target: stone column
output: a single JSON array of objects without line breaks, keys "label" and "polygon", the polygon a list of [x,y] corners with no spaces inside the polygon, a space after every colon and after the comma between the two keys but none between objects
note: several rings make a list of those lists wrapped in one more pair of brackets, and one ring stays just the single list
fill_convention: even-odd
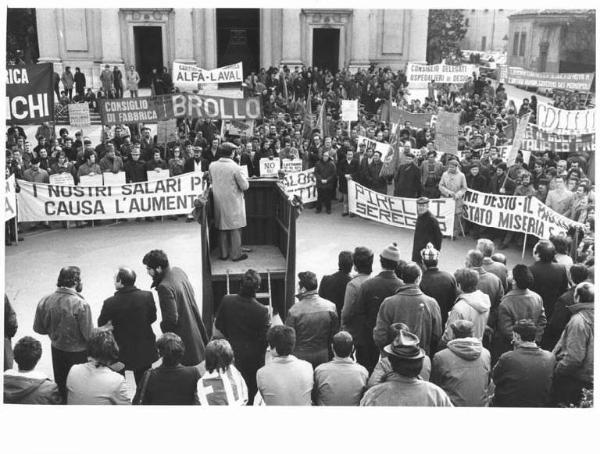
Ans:
[{"label": "stone column", "polygon": [[351,72],[355,72],[361,68],[367,68],[370,64],[369,58],[370,34],[370,18],[371,10],[367,9],[353,9],[352,22],[351,51],[351,58],[349,64],[349,68]]},{"label": "stone column", "polygon": [[411,9],[410,22],[409,45],[407,56],[407,62],[415,62],[426,63],[428,23],[428,10],[424,9]]},{"label": "stone column", "polygon": [[174,61],[189,64],[195,64],[194,53],[194,36],[192,24],[192,9],[186,9],[176,9],[173,16],[174,24],[174,42],[175,55]]},{"label": "stone column", "polygon": [[301,30],[300,25],[301,13],[301,9],[283,9],[282,14],[282,27],[281,31],[282,47],[282,54],[281,65],[286,65],[293,71],[294,66],[300,66],[303,64],[301,54]]},{"label": "stone column", "polygon": [[123,63],[123,59],[121,53],[121,38],[119,14],[119,9],[101,9],[101,20],[102,32],[101,36],[102,44],[101,48],[102,52],[102,64],[112,64]]},{"label": "stone column", "polygon": [[59,46],[58,33],[59,31],[56,25],[56,9],[36,9],[36,14],[38,41],[40,57],[38,61],[41,63],[49,62],[54,64],[55,70],[60,73],[62,71],[61,62],[61,55]]},{"label": "stone column", "polygon": [[260,67],[267,68],[273,64],[272,55],[272,9],[260,9]]},{"label": "stone column", "polygon": [[216,13],[216,9],[204,9],[204,29],[203,33],[204,43],[204,64],[203,68],[208,69],[212,69],[217,67],[217,36]]}]

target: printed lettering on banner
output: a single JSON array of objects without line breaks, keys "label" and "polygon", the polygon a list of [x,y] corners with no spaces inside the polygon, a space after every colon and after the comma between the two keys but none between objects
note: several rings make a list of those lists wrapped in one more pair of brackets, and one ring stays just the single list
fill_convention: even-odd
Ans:
[{"label": "printed lettering on banner", "polygon": [[126,183],[126,172],[119,172],[115,173],[111,172],[104,172],[103,174],[104,186],[118,186],[122,185]]},{"label": "printed lettering on banner", "polygon": [[[379,193],[350,180],[348,184],[348,191],[349,211],[362,217],[386,224],[414,230],[417,218],[417,199],[394,197]],[[451,236],[454,228],[455,200],[450,198],[430,199],[430,210],[439,222],[442,235]]]},{"label": "printed lettering on banner", "polygon": [[556,108],[546,103],[538,103],[537,110],[537,126],[542,129],[559,133],[574,134],[591,133],[595,131],[595,108],[584,110],[568,110]]},{"label": "printed lettering on banner", "polygon": [[557,153],[570,153],[575,152],[580,153],[591,152],[595,152],[595,133],[575,134],[561,134],[545,131],[532,124],[528,124],[525,135],[525,139],[522,140],[521,149],[533,152],[543,152],[547,150]]},{"label": "printed lettering on banner", "polygon": [[468,189],[463,198],[463,210],[462,217],[467,220],[488,227],[518,232],[533,235],[539,238],[549,239],[553,235],[565,234],[571,226],[583,227],[582,225],[553,211],[535,197],[512,196],[484,193]]},{"label": "printed lettering on banner", "polygon": [[382,157],[385,157],[388,153],[390,149],[390,144],[385,143],[376,141],[377,140],[370,139],[364,136],[358,136],[357,141],[359,147],[362,143],[366,144],[366,149],[369,150],[377,151],[381,153]]},{"label": "printed lettering on banner", "polygon": [[55,174],[49,176],[49,180],[50,184],[54,185],[67,186],[74,186],[75,184],[73,176],[70,173],[64,172],[63,173]]},{"label": "printed lettering on banner", "polygon": [[279,183],[288,196],[289,199],[295,195],[300,197],[303,203],[315,202],[317,199],[316,181],[314,175],[314,168],[312,168],[301,172],[289,173],[284,176],[283,181]]},{"label": "printed lettering on banner", "polygon": [[150,181],[162,180],[163,179],[169,178],[169,169],[165,169],[157,168],[156,169],[151,171],[147,171],[147,180]]},{"label": "printed lettering on banner", "polygon": [[53,80],[54,69],[52,63],[40,63],[42,64],[22,65],[15,66],[7,65],[6,72],[6,102],[7,124],[16,123],[20,125],[31,124],[40,124],[46,121],[54,121],[54,103]]},{"label": "printed lettering on banner", "polygon": [[91,124],[90,114],[89,107],[87,103],[73,103],[68,105],[69,123],[72,126],[86,126]]},{"label": "printed lettering on banner", "polygon": [[454,65],[441,64],[431,65],[416,63],[408,63],[407,67],[406,76],[411,88],[425,88],[433,79],[435,83],[450,84],[462,84],[466,82],[469,77],[473,77],[474,72],[477,76],[479,72],[478,66],[470,64]]},{"label": "printed lettering on banner", "polygon": [[341,100],[341,119],[346,122],[353,121],[358,121],[358,100]]},{"label": "printed lettering on banner", "polygon": [[126,184],[118,186],[65,186],[35,183],[18,180],[21,190],[17,195],[19,207],[18,220],[24,222],[88,220],[101,219],[132,218],[150,216],[165,216],[191,213],[194,208],[194,202],[206,187],[202,172],[194,172],[154,181]]},{"label": "printed lettering on banner", "polygon": [[5,184],[5,213],[4,220],[7,221],[14,218],[17,214],[17,204],[15,182],[15,177],[13,173],[6,181]]},{"label": "printed lettering on banner", "polygon": [[271,159],[269,158],[261,158],[259,162],[259,169],[261,177],[277,177],[281,166],[280,160],[276,158]]},{"label": "printed lettering on banner", "polygon": [[243,64],[240,62],[234,64],[211,70],[206,70],[194,65],[173,62],[173,72],[172,70],[174,86],[185,89],[198,89],[200,84],[212,84],[238,82],[243,82]]},{"label": "printed lettering on banner", "polygon": [[172,116],[172,105],[170,111],[171,115],[169,115],[169,109],[165,102],[170,97],[166,96],[155,97],[157,98],[147,97],[118,99],[102,99],[98,100],[102,122],[103,125],[113,125],[125,123],[157,123],[159,118],[158,111],[159,104],[162,106],[161,110],[165,115],[160,117],[166,119]]},{"label": "printed lettering on banner", "polygon": [[103,175],[101,174],[95,174],[93,175],[89,174],[91,175],[87,175],[81,176],[79,178],[79,186],[83,186],[87,187],[92,186],[103,186]]},{"label": "printed lettering on banner", "polygon": [[294,160],[286,159],[282,159],[282,170],[286,173],[288,173],[301,172],[303,163],[301,159],[292,159]]},{"label": "printed lettering on banner", "polygon": [[572,90],[589,91],[593,82],[595,73],[558,73],[538,72],[524,69],[520,67],[508,66],[506,73],[506,83],[513,85],[522,85],[530,87],[535,87],[551,89],[565,89]]}]

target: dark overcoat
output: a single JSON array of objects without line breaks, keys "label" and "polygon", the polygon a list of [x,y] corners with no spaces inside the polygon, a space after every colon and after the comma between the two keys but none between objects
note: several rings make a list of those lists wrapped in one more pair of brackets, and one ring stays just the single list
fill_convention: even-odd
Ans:
[{"label": "dark overcoat", "polygon": [[427,243],[431,242],[435,249],[439,251],[441,250],[442,242],[442,235],[438,221],[431,212],[427,211],[427,212],[418,217],[416,223],[413,245],[412,260],[417,263],[421,263],[421,258],[420,251],[426,247]]}]

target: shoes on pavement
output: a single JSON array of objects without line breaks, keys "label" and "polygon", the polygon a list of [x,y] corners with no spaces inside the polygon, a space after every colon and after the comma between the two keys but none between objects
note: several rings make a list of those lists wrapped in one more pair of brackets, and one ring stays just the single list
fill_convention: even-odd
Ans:
[{"label": "shoes on pavement", "polygon": [[241,256],[236,259],[232,259],[232,261],[236,262],[240,261],[245,260],[249,257],[248,256],[247,254],[242,254]]}]

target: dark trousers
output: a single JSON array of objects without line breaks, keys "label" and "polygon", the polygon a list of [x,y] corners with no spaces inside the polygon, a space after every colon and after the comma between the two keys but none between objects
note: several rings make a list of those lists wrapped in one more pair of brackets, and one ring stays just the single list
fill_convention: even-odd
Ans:
[{"label": "dark trousers", "polygon": [[[139,386],[143,378],[144,374],[147,370],[151,369],[152,365],[150,364],[151,365],[144,366],[137,369],[133,369],[132,371],[134,375],[136,386]],[[130,369],[123,368],[119,373],[124,376],[125,376],[125,371],[128,370],[132,370]]]},{"label": "dark trousers", "polygon": [[115,97],[118,98],[122,98],[123,96],[123,90],[122,86],[119,86],[115,85]]},{"label": "dark trousers", "polygon": [[76,364],[87,363],[87,351],[73,352],[67,352],[51,347],[52,358],[54,379],[65,402],[66,402],[67,394],[66,385],[67,377],[71,367]]},{"label": "dark trousers", "polygon": [[593,383],[585,382],[569,376],[554,376],[552,386],[553,403],[559,406],[567,406],[570,404],[577,406],[581,400],[582,396],[582,388],[593,389]]},{"label": "dark trousers", "polygon": [[263,366],[256,365],[245,365],[244,366],[235,364],[241,374],[246,384],[248,391],[248,399],[247,406],[253,406],[254,398],[258,391],[256,376],[258,369]]},{"label": "dark trousers", "polygon": [[72,88],[68,89],[70,88],[65,88],[65,91],[70,101],[71,100],[72,100],[73,89]]},{"label": "dark trousers", "polygon": [[356,345],[356,358],[357,362],[367,369],[370,376],[379,360],[380,353],[378,348],[373,344],[367,345]]},{"label": "dark trousers", "polygon": [[323,204],[328,212],[331,210],[331,203],[333,196],[333,189],[329,188],[318,188],[317,191],[317,196],[316,209],[321,211]]}]

